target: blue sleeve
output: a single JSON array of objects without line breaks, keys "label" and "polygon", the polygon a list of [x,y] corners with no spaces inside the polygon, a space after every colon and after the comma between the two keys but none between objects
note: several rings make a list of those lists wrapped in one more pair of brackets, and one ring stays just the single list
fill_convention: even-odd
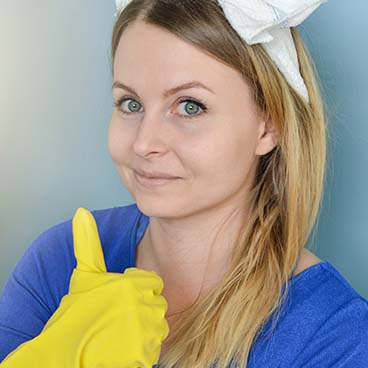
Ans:
[{"label": "blue sleeve", "polygon": [[71,222],[66,222],[55,226],[43,232],[32,242],[16,265],[9,278],[0,297],[0,363],[12,351],[21,344],[39,335],[48,320],[57,308],[63,295],[68,292],[68,283],[73,267],[73,254],[70,254],[70,240]]},{"label": "blue sleeve", "polygon": [[294,368],[368,368],[368,301],[361,297],[352,299],[333,313],[313,335],[308,344],[302,348],[295,360],[291,366]]}]

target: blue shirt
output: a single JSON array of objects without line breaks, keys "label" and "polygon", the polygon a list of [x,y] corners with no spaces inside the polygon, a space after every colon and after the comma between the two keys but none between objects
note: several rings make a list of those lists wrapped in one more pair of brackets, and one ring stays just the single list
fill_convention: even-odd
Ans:
[{"label": "blue shirt", "polygon": [[[275,332],[271,337],[267,337],[271,319],[251,348],[248,368],[368,368],[368,301],[358,293],[331,263],[324,261],[310,267],[291,279],[287,303],[278,321]],[[63,296],[68,293],[70,278],[76,263],[74,254],[72,230],[72,219],[53,226],[41,233],[28,247],[10,275],[0,298],[0,362],[20,344],[39,335],[45,324],[57,308]],[[135,267],[135,250],[145,231],[150,218],[141,213],[135,203],[126,206],[90,211],[96,220],[108,272],[122,272],[129,267]]]}]

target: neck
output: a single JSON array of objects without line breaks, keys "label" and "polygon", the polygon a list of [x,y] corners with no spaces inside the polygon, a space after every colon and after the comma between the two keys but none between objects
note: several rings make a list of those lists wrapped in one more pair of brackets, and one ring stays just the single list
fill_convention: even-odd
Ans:
[{"label": "neck", "polygon": [[137,259],[136,264],[138,268],[156,271],[163,280],[165,290],[174,290],[187,300],[196,298],[202,284],[204,289],[209,288],[218,282],[229,267],[230,253],[242,227],[247,213],[243,206],[239,207],[226,207],[203,211],[194,215],[178,218],[164,218],[150,217],[150,222],[142,239],[137,249]]}]

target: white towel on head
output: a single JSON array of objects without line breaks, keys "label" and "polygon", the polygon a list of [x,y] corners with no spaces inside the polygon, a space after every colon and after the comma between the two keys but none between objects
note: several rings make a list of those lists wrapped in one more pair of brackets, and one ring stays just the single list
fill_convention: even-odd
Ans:
[{"label": "white towel on head", "polygon": [[301,95],[307,100],[309,100],[308,92],[303,79],[300,73],[299,63],[295,46],[291,33],[290,27],[295,27],[301,23],[315,10],[323,3],[327,2],[327,0],[223,0],[218,0],[227,18],[232,26],[249,45],[261,43],[291,86]]}]

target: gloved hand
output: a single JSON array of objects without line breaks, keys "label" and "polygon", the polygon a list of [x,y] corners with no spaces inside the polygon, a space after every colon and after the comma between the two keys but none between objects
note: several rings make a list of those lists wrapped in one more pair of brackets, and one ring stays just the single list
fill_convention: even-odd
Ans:
[{"label": "gloved hand", "polygon": [[70,282],[69,293],[62,298],[58,308],[48,321],[38,336],[20,345],[6,357],[0,365],[1,368],[23,368],[27,367],[46,368],[149,368],[158,363],[162,342],[169,334],[169,327],[165,316],[168,306],[166,299],[162,296],[163,282],[156,272],[133,268],[127,268],[124,273],[107,273],[97,227],[93,215],[85,208],[78,208],[73,219],[74,250],[78,265],[73,271]]}]

